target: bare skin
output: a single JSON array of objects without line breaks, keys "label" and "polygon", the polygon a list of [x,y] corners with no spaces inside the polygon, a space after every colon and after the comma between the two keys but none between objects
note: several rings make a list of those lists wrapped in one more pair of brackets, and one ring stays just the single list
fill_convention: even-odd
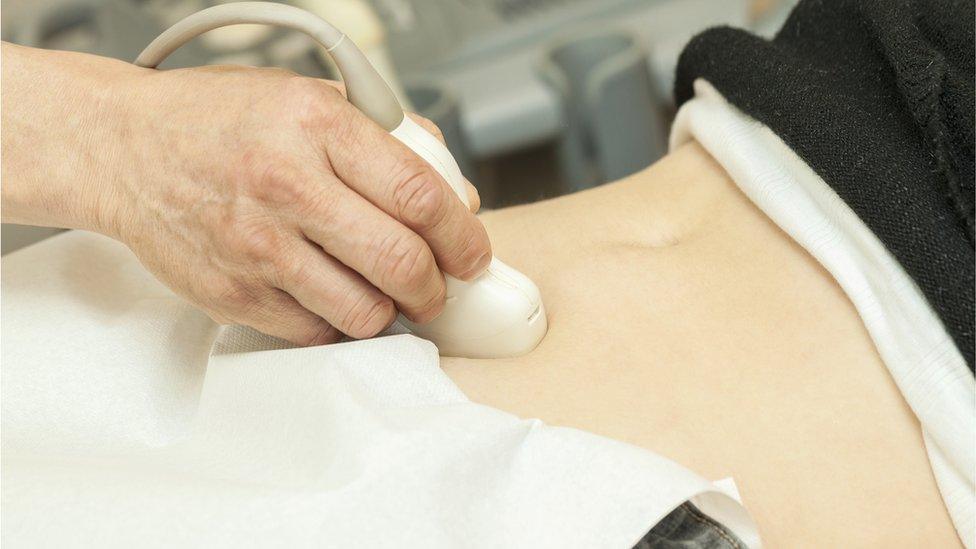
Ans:
[{"label": "bare skin", "polygon": [[373,336],[394,321],[398,309],[414,321],[428,321],[441,313],[446,295],[442,271],[470,280],[486,268],[492,255],[485,228],[430,166],[346,101],[336,85],[278,70],[223,66],[159,72],[91,55],[2,45],[2,213],[4,222],[86,229],[122,240],[161,281],[223,323],[244,324],[301,345],[334,342],[345,334],[360,338]]},{"label": "bare skin", "polygon": [[930,471],[917,421],[890,378],[854,308],[827,272],[749,202],[703,149],[691,143],[646,170],[620,182],[546,202],[482,214],[498,256],[526,273],[542,288],[551,329],[539,348],[527,356],[509,360],[442,359],[444,369],[472,400],[556,425],[576,427],[648,448],[713,479],[733,476],[769,547],[949,547],[960,545]]}]

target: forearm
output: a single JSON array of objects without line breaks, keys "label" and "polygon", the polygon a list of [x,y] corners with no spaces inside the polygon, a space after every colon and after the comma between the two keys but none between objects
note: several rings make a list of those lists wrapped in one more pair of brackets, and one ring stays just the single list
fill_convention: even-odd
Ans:
[{"label": "forearm", "polygon": [[2,216],[4,222],[85,229],[111,234],[115,233],[111,199],[111,182],[119,177],[121,148],[125,131],[123,96],[120,83],[138,73],[140,69],[120,61],[76,53],[40,50],[2,43]]}]

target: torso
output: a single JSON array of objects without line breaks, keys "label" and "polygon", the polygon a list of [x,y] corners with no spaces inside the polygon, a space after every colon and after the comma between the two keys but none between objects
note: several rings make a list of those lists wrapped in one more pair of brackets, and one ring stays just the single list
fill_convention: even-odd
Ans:
[{"label": "torso", "polygon": [[951,546],[959,544],[929,468],[917,421],[891,380],[852,304],[825,270],[756,209],[700,147],[688,144],[652,167],[624,181],[550,201],[483,214],[497,255],[529,276],[541,287],[551,329],[539,348],[527,356],[508,360],[442,359],[442,367],[472,400],[551,424],[578,428],[648,448],[714,480],[732,475],[768,546]]}]

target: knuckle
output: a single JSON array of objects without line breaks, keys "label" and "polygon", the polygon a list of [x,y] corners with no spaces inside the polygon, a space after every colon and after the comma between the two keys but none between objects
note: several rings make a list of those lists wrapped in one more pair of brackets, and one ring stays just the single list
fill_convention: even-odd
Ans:
[{"label": "knuckle", "polygon": [[445,190],[431,168],[426,163],[419,159],[403,161],[397,173],[393,187],[393,200],[398,217],[410,226],[419,230],[425,230],[435,226],[443,220],[447,212],[447,203],[445,199]]},{"label": "knuckle", "polygon": [[376,335],[392,323],[396,314],[395,306],[390,298],[374,299],[367,295],[363,295],[352,304],[343,316],[342,326],[345,332],[349,335],[356,338],[368,338]]},{"label": "knuckle", "polygon": [[382,285],[392,288],[396,291],[409,294],[415,293],[421,290],[430,278],[430,273],[436,266],[433,258],[422,239],[414,233],[407,233],[395,237],[380,253]]},{"label": "knuckle", "polygon": [[272,225],[259,221],[239,220],[234,223],[231,231],[228,235],[229,246],[239,254],[246,263],[262,263],[273,262],[275,257],[279,254],[283,246],[283,239],[279,230]]},{"label": "knuckle", "polygon": [[281,254],[281,258],[275,262],[277,272],[283,287],[290,288],[302,288],[308,286],[315,277],[315,267],[313,262],[308,258],[298,258],[285,254]]},{"label": "knuckle", "polygon": [[305,77],[296,76],[289,79],[285,85],[285,96],[290,99],[291,110],[297,118],[300,125],[310,130],[325,127],[331,127],[340,121],[346,110],[342,108],[345,102],[341,92],[324,81]]},{"label": "knuckle", "polygon": [[285,212],[292,217],[333,215],[339,194],[333,191],[335,180],[321,173],[315,174],[300,166],[297,162],[288,160],[286,155],[252,151],[243,158],[243,193],[248,199],[253,199],[258,206],[268,212]]},{"label": "knuckle", "polygon": [[293,206],[302,204],[310,187],[307,183],[307,179],[301,169],[287,161],[283,161],[281,155],[274,155],[274,158],[269,158],[270,154],[252,152],[246,155],[243,162],[245,172],[244,181],[246,194],[264,204],[276,208]]}]

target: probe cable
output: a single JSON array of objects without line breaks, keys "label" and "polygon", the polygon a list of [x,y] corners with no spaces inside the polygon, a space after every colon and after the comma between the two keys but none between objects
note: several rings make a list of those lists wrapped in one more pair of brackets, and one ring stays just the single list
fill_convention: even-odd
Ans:
[{"label": "probe cable", "polygon": [[161,34],[146,47],[135,61],[136,66],[155,68],[174,51],[200,34],[221,27],[239,24],[265,24],[289,28],[303,32],[325,47],[334,61],[345,84],[347,97],[351,103],[389,132],[397,127],[404,118],[403,110],[392,91],[363,54],[348,37],[326,21],[307,11],[288,5],[269,2],[239,2],[213,6],[190,15],[175,24]]}]

